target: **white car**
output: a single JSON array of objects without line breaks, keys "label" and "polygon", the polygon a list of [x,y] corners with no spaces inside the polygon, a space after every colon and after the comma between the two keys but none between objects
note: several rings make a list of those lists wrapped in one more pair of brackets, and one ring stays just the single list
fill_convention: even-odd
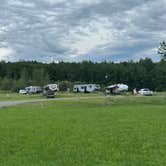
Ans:
[{"label": "white car", "polygon": [[153,91],[150,90],[146,88],[144,89],[142,89],[137,92],[141,95],[148,96],[152,96],[153,95]]},{"label": "white car", "polygon": [[21,89],[20,91],[19,89],[19,94],[27,94],[27,91],[23,89]]}]

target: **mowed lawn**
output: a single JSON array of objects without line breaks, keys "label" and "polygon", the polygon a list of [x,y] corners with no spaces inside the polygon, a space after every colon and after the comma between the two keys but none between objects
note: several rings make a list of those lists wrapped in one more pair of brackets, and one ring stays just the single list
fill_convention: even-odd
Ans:
[{"label": "mowed lawn", "polygon": [[40,103],[36,103],[10,107],[6,108],[0,108],[0,165],[5,166],[94,166],[98,165],[103,166],[162,166],[166,165],[166,98],[162,97],[112,97],[104,99],[79,99],[67,101],[51,101]]}]

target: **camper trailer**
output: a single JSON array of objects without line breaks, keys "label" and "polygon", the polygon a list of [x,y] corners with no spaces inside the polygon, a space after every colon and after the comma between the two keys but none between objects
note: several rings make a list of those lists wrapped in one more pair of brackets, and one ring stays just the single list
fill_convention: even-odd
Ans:
[{"label": "camper trailer", "polygon": [[58,88],[57,84],[49,84],[43,87],[43,95],[47,97],[48,98],[54,98],[58,90]]},{"label": "camper trailer", "polygon": [[41,93],[42,92],[42,88],[39,86],[28,86],[30,87],[26,87],[25,89],[28,94],[32,94]]},{"label": "camper trailer", "polygon": [[128,91],[128,85],[122,84],[113,84],[115,85],[111,85],[106,88],[106,93],[109,94],[120,94]]},{"label": "camper trailer", "polygon": [[83,93],[89,93],[93,92],[98,91],[101,89],[100,85],[96,84],[81,84],[79,85],[74,85],[73,90],[73,92],[80,93],[80,92]]}]

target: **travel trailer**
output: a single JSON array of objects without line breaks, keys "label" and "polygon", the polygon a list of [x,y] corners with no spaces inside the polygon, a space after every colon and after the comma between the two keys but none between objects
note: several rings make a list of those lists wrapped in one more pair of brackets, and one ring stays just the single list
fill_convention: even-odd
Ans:
[{"label": "travel trailer", "polygon": [[57,84],[49,84],[43,87],[43,95],[47,97],[48,98],[54,98],[58,90],[58,88]]},{"label": "travel trailer", "polygon": [[101,89],[100,85],[96,84],[81,84],[79,85],[74,85],[73,90],[73,92],[79,93],[80,92],[85,93],[89,93],[93,92],[98,91]]},{"label": "travel trailer", "polygon": [[28,94],[32,94],[41,93],[42,92],[42,88],[39,86],[28,86],[30,87],[26,87],[25,89]]},{"label": "travel trailer", "polygon": [[122,84],[116,84],[108,86],[107,85],[106,92],[108,94],[120,94],[128,91],[128,85]]}]

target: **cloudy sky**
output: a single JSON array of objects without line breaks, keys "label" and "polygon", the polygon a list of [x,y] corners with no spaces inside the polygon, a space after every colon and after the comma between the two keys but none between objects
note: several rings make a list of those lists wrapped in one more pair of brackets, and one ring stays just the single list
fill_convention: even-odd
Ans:
[{"label": "cloudy sky", "polygon": [[136,60],[147,57],[151,58],[155,61],[159,60],[156,50],[160,42],[166,39],[166,0],[0,0],[0,60],[12,61],[25,60],[36,60],[44,62],[57,61],[75,61],[90,60],[99,62],[105,60],[119,62],[119,61]]}]

